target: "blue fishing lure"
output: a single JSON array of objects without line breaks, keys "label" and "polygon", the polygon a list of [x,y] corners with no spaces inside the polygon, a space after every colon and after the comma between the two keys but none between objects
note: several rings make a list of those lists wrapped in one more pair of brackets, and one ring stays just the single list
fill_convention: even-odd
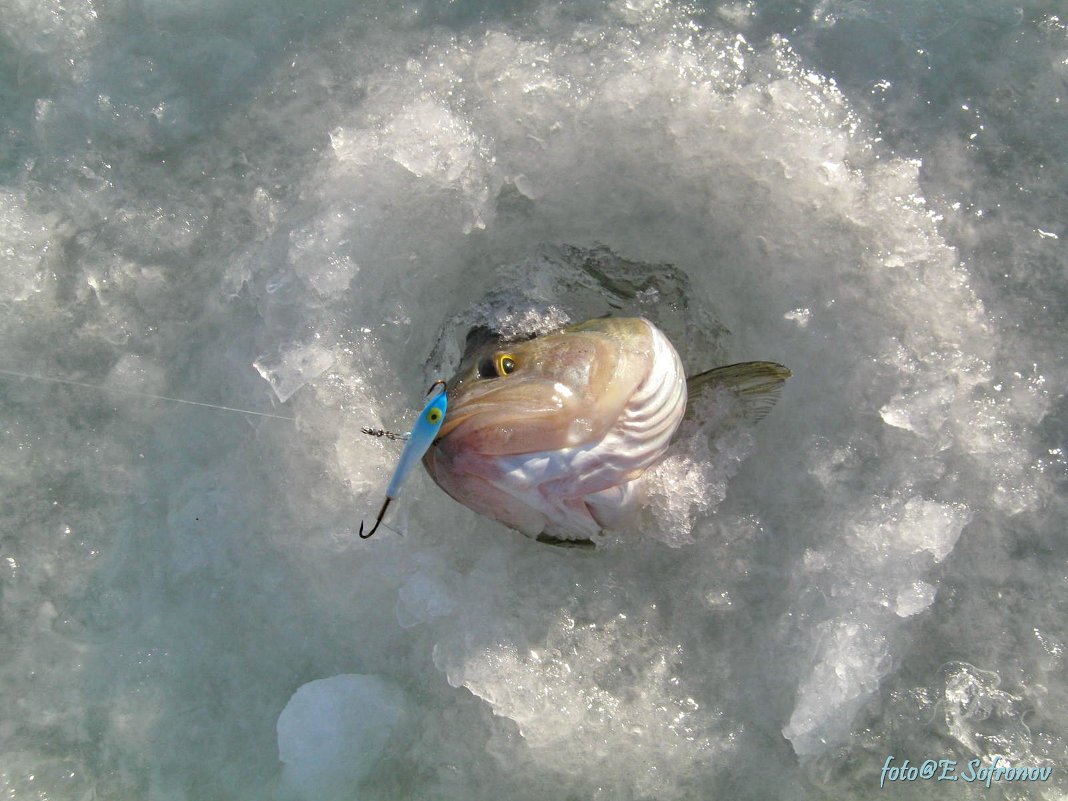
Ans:
[{"label": "blue fishing lure", "polygon": [[[429,389],[430,399],[411,430],[397,466],[391,478],[386,493],[386,498],[370,531],[364,534],[364,522],[360,523],[359,538],[366,539],[371,537],[379,526],[390,503],[397,495],[408,476],[434,442],[444,421],[447,408],[447,389],[445,381],[439,379]],[[435,389],[440,387],[440,391],[435,394]]]}]

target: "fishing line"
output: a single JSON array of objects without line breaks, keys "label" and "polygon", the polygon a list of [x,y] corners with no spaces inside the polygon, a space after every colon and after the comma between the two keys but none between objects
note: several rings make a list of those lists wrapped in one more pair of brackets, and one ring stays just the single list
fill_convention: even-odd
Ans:
[{"label": "fishing line", "polygon": [[281,420],[295,421],[296,418],[287,416],[242,409],[221,405],[164,396],[114,387],[107,387],[69,379],[63,379],[36,375],[0,368],[0,375],[32,380],[43,382],[69,385],[109,392],[113,392],[138,397],[184,404]]}]

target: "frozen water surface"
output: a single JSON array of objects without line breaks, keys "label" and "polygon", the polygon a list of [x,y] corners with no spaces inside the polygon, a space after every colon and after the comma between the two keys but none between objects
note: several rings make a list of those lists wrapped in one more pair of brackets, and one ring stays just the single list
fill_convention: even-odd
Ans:
[{"label": "frozen water surface", "polygon": [[[0,369],[79,382],[104,389],[0,375],[0,790],[10,799],[695,799],[728,798],[1063,798],[1068,789],[1066,362],[1068,347],[1068,17],[1046,2],[750,2],[412,3],[0,0]],[[652,505],[633,533],[592,554],[540,546],[455,504],[422,476],[410,482],[383,530],[366,542],[353,533],[376,508],[400,448],[359,434],[362,425],[406,430],[428,381],[454,364],[467,326],[487,321],[529,332],[607,310],[647,313],[670,327],[690,370],[750,359],[778,360],[795,372],[776,410],[757,427],[739,426],[713,401],[658,470]],[[878,790],[887,756],[1054,768],[1046,782],[909,782]],[[175,397],[295,418],[286,421],[147,398]]]}]

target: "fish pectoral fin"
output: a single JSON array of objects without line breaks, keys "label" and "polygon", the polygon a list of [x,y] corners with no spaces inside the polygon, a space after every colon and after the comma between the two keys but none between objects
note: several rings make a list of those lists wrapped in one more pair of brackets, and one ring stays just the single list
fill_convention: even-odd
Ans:
[{"label": "fish pectoral fin", "polygon": [[775,363],[758,361],[733,364],[712,369],[687,379],[688,396],[686,418],[692,418],[696,401],[703,395],[720,387],[730,390],[740,402],[744,417],[754,422],[764,419],[777,402],[786,380],[791,376],[791,371],[782,365]]}]

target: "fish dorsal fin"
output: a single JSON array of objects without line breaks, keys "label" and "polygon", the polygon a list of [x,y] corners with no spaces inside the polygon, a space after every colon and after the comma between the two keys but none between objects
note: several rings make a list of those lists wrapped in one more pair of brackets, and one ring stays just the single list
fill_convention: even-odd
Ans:
[{"label": "fish dorsal fin", "polygon": [[790,370],[782,365],[771,362],[744,362],[711,369],[687,379],[688,399],[686,417],[691,417],[695,407],[695,401],[707,392],[711,392],[720,386],[729,390],[739,399],[745,417],[754,422],[761,420],[769,413],[779,399],[784,383],[791,375]]}]

